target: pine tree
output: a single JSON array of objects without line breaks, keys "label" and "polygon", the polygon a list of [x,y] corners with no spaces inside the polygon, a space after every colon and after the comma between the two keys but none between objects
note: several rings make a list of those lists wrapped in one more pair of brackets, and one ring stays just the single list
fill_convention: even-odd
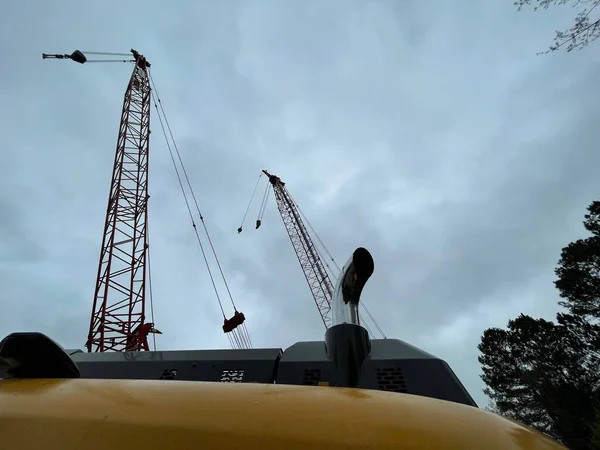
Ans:
[{"label": "pine tree", "polygon": [[485,331],[478,347],[481,353],[479,360],[483,367],[482,378],[486,385],[485,393],[492,399],[499,413],[533,427],[559,440],[573,450],[589,449],[594,436],[595,408],[599,399],[600,373],[600,360],[593,352],[595,344],[600,337],[600,327],[591,324],[581,317],[567,314],[558,314],[556,323],[521,314],[517,319],[509,321],[507,330],[492,328]]},{"label": "pine tree", "polygon": [[555,272],[558,277],[555,285],[564,299],[560,304],[569,309],[571,313],[585,316],[592,319],[600,319],[600,201],[594,201],[588,208],[588,212],[585,216],[584,227],[591,233],[589,237],[570,243],[567,247],[563,248],[558,266]]}]

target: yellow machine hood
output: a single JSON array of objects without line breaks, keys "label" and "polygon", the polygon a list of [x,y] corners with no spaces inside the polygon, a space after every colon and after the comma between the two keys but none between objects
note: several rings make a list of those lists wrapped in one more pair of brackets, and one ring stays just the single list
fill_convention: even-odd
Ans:
[{"label": "yellow machine hood", "polygon": [[262,450],[405,449],[431,450],[435,449],[460,450],[476,449],[495,450],[551,450],[564,448],[537,432],[501,417],[474,407],[412,395],[351,388],[342,388],[203,382],[69,379],[0,379],[0,448],[20,450],[223,450],[227,449]]}]

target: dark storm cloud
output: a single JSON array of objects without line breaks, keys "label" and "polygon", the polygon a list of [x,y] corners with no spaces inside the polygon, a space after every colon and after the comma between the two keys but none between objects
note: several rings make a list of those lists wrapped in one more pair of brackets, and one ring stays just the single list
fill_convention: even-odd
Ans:
[{"label": "dark storm cloud", "polygon": [[[535,57],[536,52],[546,47],[553,32],[571,19],[558,10],[540,14],[516,13],[510,4],[483,5],[449,2],[429,6],[421,2],[191,2],[174,8],[155,2],[114,6],[61,2],[60,9],[50,3],[10,3],[0,18],[0,49],[4,59],[0,74],[0,131],[4,139],[0,162],[0,306],[0,335],[19,328],[45,331],[69,347],[84,346],[122,97],[130,67],[125,65],[77,65],[39,59],[40,52],[83,50],[124,51],[134,46],[148,56],[161,98],[238,307],[246,314],[255,346],[286,346],[300,339],[320,339],[324,330],[271,197],[261,229],[253,230],[259,202],[254,203],[242,234],[235,233],[259,173],[264,168],[280,176],[340,265],[357,245],[365,245],[375,256],[376,271],[363,296],[387,335],[409,340],[448,360],[480,403],[485,403],[478,377],[476,345],[482,330],[490,326],[501,326],[521,311],[550,318],[557,307],[551,274],[562,246],[581,234],[581,214],[599,189],[596,125],[600,114],[591,94],[600,59],[596,47],[579,53]],[[220,330],[221,314],[199,252],[158,122],[153,116],[150,225],[155,321],[162,332],[160,348],[207,348],[228,346]]]}]

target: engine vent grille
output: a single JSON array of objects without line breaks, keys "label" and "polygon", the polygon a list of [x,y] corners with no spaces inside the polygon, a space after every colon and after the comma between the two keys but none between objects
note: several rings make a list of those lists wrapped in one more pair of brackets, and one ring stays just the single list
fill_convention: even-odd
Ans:
[{"label": "engine vent grille", "polygon": [[376,374],[378,385],[379,390],[403,393],[407,393],[407,386],[401,368],[397,367],[393,368],[388,368],[376,369]]},{"label": "engine vent grille", "polygon": [[305,369],[304,371],[302,384],[305,385],[317,386],[318,384],[321,380],[321,369]]},{"label": "engine vent grille", "polygon": [[177,369],[165,369],[159,378],[161,380],[173,380],[176,378],[178,371]]},{"label": "engine vent grille", "polygon": [[245,370],[243,369],[226,369],[222,370],[220,380],[222,382],[232,382],[236,383],[243,382],[244,378]]}]

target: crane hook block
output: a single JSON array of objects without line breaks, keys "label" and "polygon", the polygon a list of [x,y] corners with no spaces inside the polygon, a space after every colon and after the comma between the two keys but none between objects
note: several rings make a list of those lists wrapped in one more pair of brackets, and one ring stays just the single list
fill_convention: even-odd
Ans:
[{"label": "crane hook block", "polygon": [[232,331],[236,328],[244,323],[245,319],[245,317],[243,313],[236,311],[235,311],[234,315],[232,318],[228,319],[224,319],[223,329],[224,333],[228,333]]},{"label": "crane hook block", "polygon": [[262,221],[259,219],[257,220],[256,221],[256,228],[254,229],[258,229],[261,225]]}]

